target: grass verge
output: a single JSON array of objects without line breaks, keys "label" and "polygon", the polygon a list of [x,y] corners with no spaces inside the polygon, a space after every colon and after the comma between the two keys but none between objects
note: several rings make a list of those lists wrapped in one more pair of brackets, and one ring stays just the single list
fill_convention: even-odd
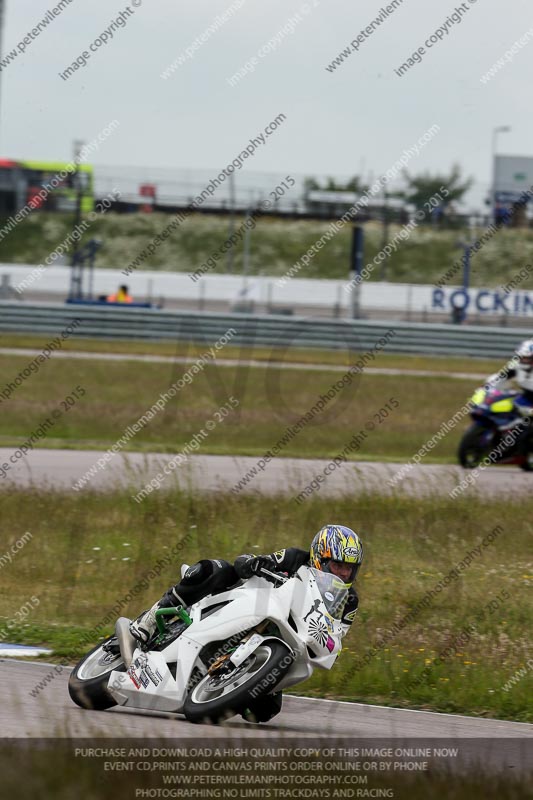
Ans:
[{"label": "grass verge", "polygon": [[[238,407],[200,443],[201,452],[217,454],[261,455],[282,438],[286,430],[310,410],[342,377],[342,373],[323,370],[295,370],[261,366],[249,366],[245,362],[223,367],[211,362],[125,445],[125,450],[179,452],[204,426],[231,394],[240,402]],[[1,400],[0,445],[12,447],[22,444],[61,403],[80,384],[87,393],[57,419],[44,437],[34,441],[35,446],[74,447],[84,449],[106,449],[152,406],[159,396],[191,367],[173,360],[168,363],[67,359],[51,358],[17,387],[8,398]],[[332,395],[321,412],[279,450],[282,456],[330,458],[343,449],[355,433],[369,425],[373,429],[351,458],[399,461],[409,459],[445,422],[464,406],[479,381],[450,380],[447,376],[419,377],[364,373]],[[442,439],[426,458],[427,463],[454,463],[458,440],[470,421],[466,415],[453,432]],[[27,367],[32,357],[5,355],[0,356],[3,378],[2,391]],[[407,361],[382,354],[369,364],[375,367],[393,365],[401,370]]]},{"label": "grass verge", "polygon": [[[90,648],[80,644],[88,633],[93,642],[110,631],[110,625],[101,624],[111,609],[137,587],[119,613],[133,616],[141,612],[178,579],[181,560],[190,564],[201,557],[223,557],[231,560],[243,552],[264,553],[283,546],[306,546],[318,528],[327,521],[348,524],[361,532],[367,553],[358,583],[360,610],[336,667],[330,671],[318,671],[312,679],[296,689],[298,694],[533,722],[533,670],[525,670],[530,650],[528,630],[533,611],[531,588],[533,573],[530,543],[533,530],[533,499],[514,505],[504,501],[392,498],[370,493],[336,499],[319,498],[299,506],[286,497],[269,498],[174,491],[149,495],[142,505],[133,504],[127,492],[82,495],[17,489],[1,493],[1,552],[5,552],[28,530],[33,537],[3,570],[0,592],[0,630],[10,633],[4,640],[52,646],[56,658],[74,661]],[[181,554],[152,581],[146,579],[147,572],[179,543]],[[480,552],[457,578],[444,581],[454,566],[480,545]],[[446,584],[403,626],[404,617],[442,580]],[[34,595],[39,601],[19,624],[6,626]],[[481,548],[481,540],[499,527],[493,542]],[[438,665],[436,660],[448,647],[449,653]]]},{"label": "grass verge", "polygon": [[[151,355],[173,357],[186,356],[192,358],[198,357],[206,351],[206,345],[184,341],[170,342],[136,341],[122,341],[82,338],[78,338],[74,336],[62,342],[62,350],[66,352],[111,353],[133,355]],[[287,364],[291,363],[342,366],[349,366],[356,360],[357,354],[353,352],[292,347],[235,347],[227,344],[218,355],[218,360],[223,361],[228,359],[270,361],[282,361]],[[501,368],[501,359],[487,359],[459,357],[389,354],[382,352],[376,365],[383,368],[407,369],[443,372],[462,372],[468,374],[489,374]],[[0,333],[0,348],[30,348],[41,351],[50,340],[50,336]]]}]

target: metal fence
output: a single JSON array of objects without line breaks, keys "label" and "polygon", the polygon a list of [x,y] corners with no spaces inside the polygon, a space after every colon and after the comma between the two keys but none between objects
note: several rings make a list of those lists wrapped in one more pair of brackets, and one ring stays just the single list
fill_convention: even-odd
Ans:
[{"label": "metal fence", "polygon": [[363,351],[372,348],[378,340],[392,330],[386,349],[391,353],[451,355],[506,358],[528,332],[520,329],[396,322],[392,321],[333,320],[275,315],[175,312],[152,309],[119,308],[115,307],[30,304],[0,302],[0,332],[44,334],[57,337],[76,317],[82,321],[72,336],[107,340],[188,340],[211,345],[232,327],[235,331],[232,344],[253,345],[285,349],[293,347]]}]

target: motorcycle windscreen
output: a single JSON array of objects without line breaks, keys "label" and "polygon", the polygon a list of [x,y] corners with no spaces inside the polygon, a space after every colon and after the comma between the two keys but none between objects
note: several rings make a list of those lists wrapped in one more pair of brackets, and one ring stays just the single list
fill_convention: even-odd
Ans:
[{"label": "motorcycle windscreen", "polygon": [[312,574],[329,614],[336,619],[341,619],[342,615],[348,596],[349,586],[339,578],[330,573],[323,572],[314,568],[308,568]]},{"label": "motorcycle windscreen", "polygon": [[474,394],[471,399],[471,403],[475,405],[481,405],[484,401],[488,392],[483,388],[477,390]]}]

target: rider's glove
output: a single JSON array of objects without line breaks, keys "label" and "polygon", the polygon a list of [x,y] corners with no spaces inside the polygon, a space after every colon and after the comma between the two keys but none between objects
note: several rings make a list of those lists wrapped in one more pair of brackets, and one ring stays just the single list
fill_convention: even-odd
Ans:
[{"label": "rider's glove", "polygon": [[260,574],[262,568],[265,568],[274,571],[276,570],[276,562],[271,556],[250,556],[245,562],[236,565],[236,569],[240,577],[244,579],[250,578],[254,575]]}]

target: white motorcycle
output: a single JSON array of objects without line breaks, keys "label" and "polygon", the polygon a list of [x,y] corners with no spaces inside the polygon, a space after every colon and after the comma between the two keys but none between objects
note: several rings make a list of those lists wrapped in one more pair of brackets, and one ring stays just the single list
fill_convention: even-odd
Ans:
[{"label": "white motorcycle", "polygon": [[340,621],[349,589],[335,576],[303,565],[291,579],[262,568],[260,574],[225,592],[206,596],[186,610],[181,607],[157,610],[156,617],[158,630],[146,645],[139,644],[129,633],[129,619],[119,618],[114,634],[85,656],[72,671],[69,682],[70,697],[82,708],[103,710],[118,705],[133,708],[182,713],[191,722],[217,722],[244,711],[255,699],[305,681],[316,668],[331,669],[341,649],[341,641],[347,629]]}]

